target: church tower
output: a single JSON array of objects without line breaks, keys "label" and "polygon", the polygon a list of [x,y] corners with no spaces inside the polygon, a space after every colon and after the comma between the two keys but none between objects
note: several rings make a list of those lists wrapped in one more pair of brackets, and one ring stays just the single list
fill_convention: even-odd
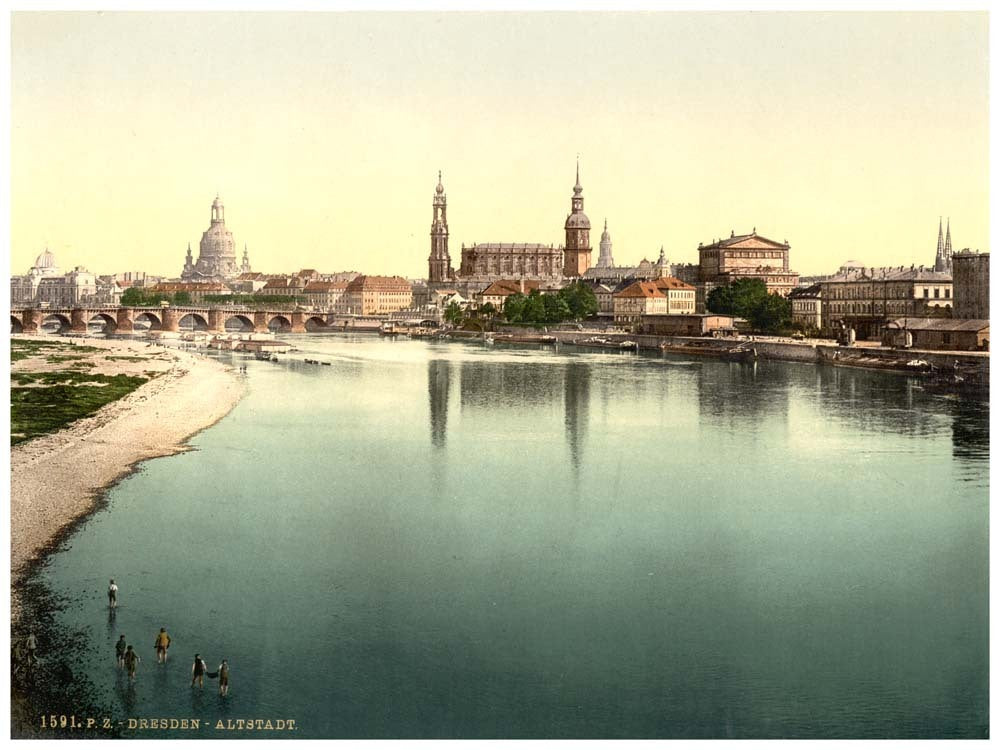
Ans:
[{"label": "church tower", "polygon": [[[939,216],[939,231],[937,243],[936,257],[934,267],[934,271],[944,271],[948,270],[944,247],[943,229],[941,220]],[[949,222],[949,234],[950,232],[950,220]]]},{"label": "church tower", "polygon": [[579,177],[579,164],[577,160],[577,171],[576,180],[571,201],[572,208],[571,213],[567,218],[565,224],[566,241],[564,251],[564,262],[563,275],[569,277],[579,277],[590,267],[591,249],[589,238],[590,222],[583,210],[582,188]]},{"label": "church tower", "polygon": [[188,244],[185,262],[182,274],[182,278],[188,278],[193,274],[194,268],[194,263],[192,255],[192,251],[190,241]]},{"label": "church tower", "polygon": [[597,263],[597,268],[610,268],[614,266],[612,251],[612,244],[609,232],[607,226],[607,221],[605,218],[604,229],[601,238],[599,249],[599,257]]},{"label": "church tower", "polygon": [[242,258],[242,262],[240,268],[240,273],[247,273],[251,272],[251,268],[248,255],[248,250],[245,242],[244,252]]},{"label": "church tower", "polygon": [[947,224],[945,246],[944,252],[945,260],[948,272],[952,272],[952,242],[950,232],[950,219],[949,217]]},{"label": "church tower", "polygon": [[448,238],[449,234],[446,214],[447,204],[440,170],[439,173],[439,181],[436,187],[433,202],[433,218],[431,230],[431,250],[428,258],[428,282],[445,282],[451,280],[453,275],[448,247]]}]

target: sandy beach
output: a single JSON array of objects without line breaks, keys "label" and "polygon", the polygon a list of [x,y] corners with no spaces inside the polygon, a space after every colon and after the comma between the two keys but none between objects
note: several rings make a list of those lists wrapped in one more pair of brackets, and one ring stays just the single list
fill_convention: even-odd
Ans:
[{"label": "sandy beach", "polygon": [[[155,371],[158,375],[126,396],[107,405],[89,417],[74,422],[67,428],[15,446],[11,448],[11,560],[12,582],[16,583],[31,564],[70,524],[92,511],[105,490],[125,475],[140,461],[184,451],[186,439],[224,417],[242,397],[245,387],[231,367],[198,355],[154,345],[144,340],[119,340],[83,339],[78,343],[100,348],[101,353],[93,355],[93,372],[139,374]],[[37,363],[26,363],[33,370],[44,367]]]}]

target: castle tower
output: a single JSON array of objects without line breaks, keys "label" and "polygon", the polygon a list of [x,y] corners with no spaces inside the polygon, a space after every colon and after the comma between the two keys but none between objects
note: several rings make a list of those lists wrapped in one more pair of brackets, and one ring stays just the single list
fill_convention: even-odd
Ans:
[{"label": "castle tower", "polygon": [[604,229],[601,238],[599,249],[599,257],[596,265],[599,268],[610,268],[614,266],[612,251],[612,244],[609,232],[607,226],[607,221],[605,218]]},{"label": "castle tower", "polygon": [[566,241],[564,251],[564,260],[563,275],[569,277],[579,277],[590,267],[591,249],[589,238],[590,222],[583,210],[582,188],[579,177],[579,165],[577,161],[577,171],[576,180],[571,201],[572,209],[565,222]]},{"label": "castle tower", "polygon": [[939,231],[937,243],[936,257],[934,267],[934,271],[947,271],[947,264],[945,256],[943,230],[941,219],[939,218]]},{"label": "castle tower", "polygon": [[950,272],[952,269],[952,242],[950,232],[950,219],[949,217],[947,224],[946,236],[944,252],[945,261],[947,266],[946,270]]},{"label": "castle tower", "polygon": [[431,249],[428,261],[428,282],[443,282],[451,280],[453,275],[448,247],[448,238],[449,234],[446,214],[447,204],[440,171],[439,172],[439,181],[436,187],[433,202],[433,218],[431,230]]}]

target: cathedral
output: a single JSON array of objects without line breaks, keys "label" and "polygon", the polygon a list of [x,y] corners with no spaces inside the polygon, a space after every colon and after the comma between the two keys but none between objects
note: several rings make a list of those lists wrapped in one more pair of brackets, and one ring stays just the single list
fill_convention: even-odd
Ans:
[{"label": "cathedral", "polygon": [[951,273],[952,269],[952,241],[950,231],[950,217],[948,221],[946,239],[942,234],[942,225],[940,217],[939,220],[939,231],[937,241],[937,248],[935,262],[933,269],[934,271]]},{"label": "cathedral", "polygon": [[243,253],[242,264],[237,264],[236,251],[232,233],[226,228],[223,203],[217,194],[211,206],[211,219],[209,228],[202,235],[197,263],[193,260],[191,247],[189,242],[185,262],[181,277],[183,281],[198,282],[222,282],[232,280],[240,274],[251,271],[246,246]]},{"label": "cathedral", "polygon": [[468,246],[462,245],[460,266],[457,272],[452,268],[448,245],[447,203],[440,172],[433,200],[433,217],[431,231],[431,251],[428,260],[428,286],[458,286],[467,294],[480,291],[493,282],[502,279],[533,279],[554,282],[581,277],[591,264],[590,222],[583,209],[583,191],[579,177],[579,164],[577,174],[571,202],[571,210],[564,223],[565,246],[518,242],[506,243],[484,243]]}]

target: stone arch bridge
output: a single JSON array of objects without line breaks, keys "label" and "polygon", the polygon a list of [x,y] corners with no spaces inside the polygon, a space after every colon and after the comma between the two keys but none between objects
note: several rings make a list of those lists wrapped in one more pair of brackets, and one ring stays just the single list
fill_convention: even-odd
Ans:
[{"label": "stone arch bridge", "polygon": [[272,310],[187,306],[152,307],[87,306],[70,308],[32,308],[11,310],[11,324],[13,332],[37,333],[45,323],[58,322],[61,331],[85,333],[91,323],[103,323],[107,333],[132,333],[136,328],[136,321],[144,321],[150,329],[176,333],[181,330],[181,322],[188,318],[195,329],[218,333],[227,332],[227,324],[237,323],[241,331],[261,333],[276,329],[283,332],[302,333],[313,330],[327,330],[342,322],[332,313],[321,313],[302,311]]}]

